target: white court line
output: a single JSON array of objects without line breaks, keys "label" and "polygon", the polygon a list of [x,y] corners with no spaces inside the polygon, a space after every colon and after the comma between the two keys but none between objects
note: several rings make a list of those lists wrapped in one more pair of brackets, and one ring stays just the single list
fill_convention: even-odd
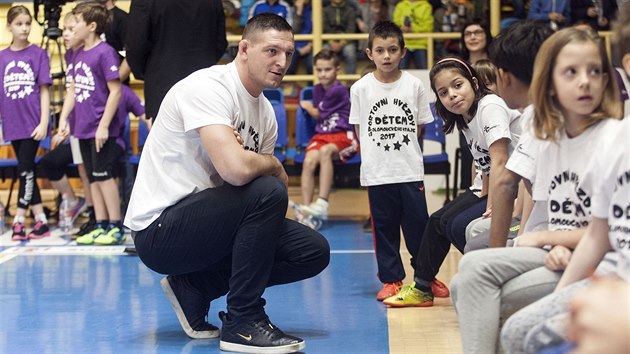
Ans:
[{"label": "white court line", "polygon": [[4,254],[4,252],[3,252],[1,253],[0,254],[0,264],[4,263],[12,259],[18,255],[19,254]]},{"label": "white court line", "polygon": [[[64,255],[125,255],[124,251],[126,247],[124,244],[119,246],[21,246],[11,247],[6,249],[0,253],[0,264],[18,255],[29,256]],[[373,254],[374,250],[331,250],[331,254]]]},{"label": "white court line", "polygon": [[28,246],[12,247],[5,250],[0,253],[0,256],[5,255],[11,255],[16,256],[20,255],[24,256],[61,255],[124,255],[125,245],[119,246],[45,246],[47,247],[39,246],[40,247]]}]

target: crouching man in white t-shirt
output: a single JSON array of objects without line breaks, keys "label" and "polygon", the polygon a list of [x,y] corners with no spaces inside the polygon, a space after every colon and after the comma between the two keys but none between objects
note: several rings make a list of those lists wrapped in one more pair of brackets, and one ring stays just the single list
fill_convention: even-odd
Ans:
[{"label": "crouching man in white t-shirt", "polygon": [[276,120],[271,104],[262,94],[263,89],[279,86],[290,63],[294,50],[292,29],[284,19],[274,14],[262,14],[252,18],[245,28],[236,59],[232,63],[199,70],[176,84],[167,94],[160,108],[157,119],[144,147],[125,222],[131,230],[139,257],[151,270],[169,275],[160,282],[183,328],[190,338],[211,338],[219,336],[219,329],[206,321],[210,301],[227,294],[227,313],[221,312],[222,325],[220,346],[222,350],[244,352],[287,353],[301,350],[306,346],[302,339],[285,334],[271,323],[264,310],[263,291],[269,286],[294,282],[318,275],[329,263],[329,246],[325,238],[315,231],[285,217],[288,202],[287,185],[288,178],[282,165],[273,155],[277,132]]}]

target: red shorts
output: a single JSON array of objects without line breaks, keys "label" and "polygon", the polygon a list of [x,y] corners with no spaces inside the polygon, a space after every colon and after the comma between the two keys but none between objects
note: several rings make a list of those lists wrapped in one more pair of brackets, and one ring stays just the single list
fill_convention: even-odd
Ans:
[{"label": "red shorts", "polygon": [[355,155],[359,150],[359,145],[354,133],[355,132],[349,131],[341,132],[326,134],[315,134],[306,148],[306,152],[313,150],[318,150],[324,146],[330,144],[336,145],[339,151],[339,156],[341,161],[345,161]]}]

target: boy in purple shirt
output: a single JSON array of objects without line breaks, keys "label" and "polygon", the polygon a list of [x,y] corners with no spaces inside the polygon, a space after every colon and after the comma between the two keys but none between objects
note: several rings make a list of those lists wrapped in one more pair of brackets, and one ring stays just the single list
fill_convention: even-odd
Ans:
[{"label": "boy in purple shirt", "polygon": [[[11,142],[18,160],[17,172],[19,176],[20,184],[18,195],[17,210],[12,229],[12,241],[43,238],[50,235],[35,175],[35,158],[39,143],[48,133],[50,99],[48,87],[51,83],[49,60],[45,51],[28,41],[32,19],[29,10],[19,4],[10,8],[7,14],[7,26],[12,35],[11,45],[0,52],[0,70],[3,74],[2,93],[0,97],[0,115],[3,120],[1,137]],[[27,235],[24,228],[25,216],[29,205],[35,218],[35,224],[32,231]]]},{"label": "boy in purple shirt", "polygon": [[[339,59],[331,49],[323,49],[314,58],[315,70],[320,83],[314,86],[313,95],[313,101],[303,101],[300,106],[308,112],[311,117],[317,120],[315,134],[306,149],[306,154],[302,169],[301,180],[302,199],[303,205],[299,206],[299,211],[305,214],[314,216],[321,219],[326,219],[328,215],[328,199],[333,179],[333,161],[338,160],[345,161],[355,155],[358,150],[358,142],[354,134],[353,126],[349,124],[348,119],[350,108],[350,98],[348,88],[337,81],[340,65]],[[319,184],[319,196],[316,201],[312,202],[314,192],[315,170],[319,165],[320,169]]]},{"label": "boy in purple shirt", "polygon": [[74,136],[79,138],[81,153],[90,184],[97,224],[91,232],[77,238],[77,244],[121,244],[125,239],[121,222],[120,199],[115,178],[115,165],[124,151],[116,141],[120,134],[120,124],[115,122],[116,111],[121,97],[121,85],[118,72],[118,58],[114,50],[108,45],[100,40],[100,36],[107,27],[109,12],[102,4],[91,2],[78,4],[72,11],[76,18],[75,33],[76,40],[83,42],[83,47],[76,51],[73,60],[73,79],[66,99],[69,103],[62,108],[60,128],[66,135],[68,128],[66,122],[70,109],[74,109],[75,119]]}]

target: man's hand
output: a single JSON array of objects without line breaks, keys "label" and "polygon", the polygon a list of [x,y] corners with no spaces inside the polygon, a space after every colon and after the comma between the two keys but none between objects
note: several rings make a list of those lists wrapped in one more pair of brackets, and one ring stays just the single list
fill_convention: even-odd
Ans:
[{"label": "man's hand", "polygon": [[233,132],[237,141],[242,147],[244,146],[244,142],[242,138],[236,129],[234,129]]},{"label": "man's hand", "polygon": [[572,252],[566,247],[559,245],[555,245],[551,250],[545,257],[545,267],[553,271],[561,271],[565,270],[568,265],[571,258]]},{"label": "man's hand", "polygon": [[282,164],[278,159],[274,157],[274,159],[278,162],[278,166],[276,170],[272,175],[273,176],[281,180],[288,189],[288,176]]}]

